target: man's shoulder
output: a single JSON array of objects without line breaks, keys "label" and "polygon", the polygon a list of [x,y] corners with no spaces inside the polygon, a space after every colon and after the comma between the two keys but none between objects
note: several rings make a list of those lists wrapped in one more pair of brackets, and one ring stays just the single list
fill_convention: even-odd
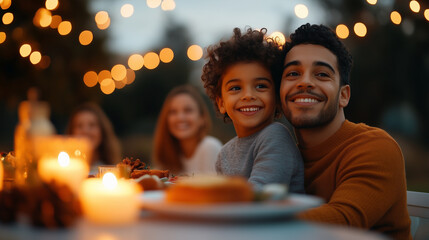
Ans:
[{"label": "man's shoulder", "polygon": [[398,145],[397,144],[393,137],[384,130],[380,128],[376,127],[370,126],[364,123],[355,123],[349,122],[353,127],[349,137],[353,140],[363,142],[381,141],[390,143],[396,145]]},{"label": "man's shoulder", "polygon": [[382,158],[387,160],[393,158],[402,159],[402,152],[399,145],[392,136],[389,135],[386,131],[382,129],[377,127],[373,127],[363,123],[353,123],[353,130],[350,130],[348,140],[344,141],[341,147],[346,154],[347,155],[353,155],[357,154],[361,156],[375,156],[380,157],[379,160],[380,162]]}]

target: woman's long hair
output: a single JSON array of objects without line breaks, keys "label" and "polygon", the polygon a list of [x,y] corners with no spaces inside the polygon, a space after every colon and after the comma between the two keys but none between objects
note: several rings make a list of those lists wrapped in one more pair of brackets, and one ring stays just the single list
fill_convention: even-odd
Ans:
[{"label": "woman's long hair", "polygon": [[200,93],[196,89],[195,87],[188,85],[182,85],[171,90],[164,101],[158,120],[154,136],[154,149],[153,158],[157,166],[161,168],[168,169],[173,173],[180,173],[183,169],[183,165],[181,161],[181,156],[183,155],[183,151],[181,150],[179,140],[170,133],[168,126],[168,117],[172,100],[175,97],[180,94],[187,94],[197,103],[199,112],[204,121],[204,124],[201,128],[198,134],[199,141],[203,139],[211,128],[211,120],[209,112],[205,103]]},{"label": "woman's long hair", "polygon": [[73,135],[74,131],[75,119],[77,114],[83,112],[88,112],[93,113],[96,117],[101,130],[101,142],[97,149],[94,149],[94,152],[98,153],[99,160],[105,164],[115,164],[121,162],[121,148],[120,143],[118,139],[115,134],[112,124],[106,115],[103,111],[98,105],[94,103],[89,102],[83,104],[79,106],[73,111],[68,124],[66,128],[66,134]]}]

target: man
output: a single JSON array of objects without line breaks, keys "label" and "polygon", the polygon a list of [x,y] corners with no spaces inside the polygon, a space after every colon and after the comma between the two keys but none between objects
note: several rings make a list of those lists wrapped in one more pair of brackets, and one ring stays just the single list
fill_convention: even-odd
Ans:
[{"label": "man", "polygon": [[395,140],[384,131],[361,123],[355,124],[345,119],[344,110],[350,100],[350,89],[349,76],[352,63],[351,55],[332,30],[322,25],[313,25],[307,24],[300,27],[290,36],[291,40],[285,46],[285,56],[280,91],[283,112],[295,129],[299,145],[305,163],[305,187],[308,194],[316,195],[325,199],[326,204],[299,214],[300,219],[353,226],[382,232],[395,239],[411,239],[410,230],[410,221],[406,204],[406,185],[403,154]]}]

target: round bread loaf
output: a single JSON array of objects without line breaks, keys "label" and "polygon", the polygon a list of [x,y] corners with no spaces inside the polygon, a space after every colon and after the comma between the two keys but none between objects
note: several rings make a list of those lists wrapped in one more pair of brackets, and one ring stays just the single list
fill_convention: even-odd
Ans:
[{"label": "round bread loaf", "polygon": [[196,177],[182,178],[180,179],[166,190],[166,202],[199,204],[212,203],[241,202],[253,201],[253,193],[252,186],[248,183],[246,179],[239,177],[215,176],[194,176]]}]

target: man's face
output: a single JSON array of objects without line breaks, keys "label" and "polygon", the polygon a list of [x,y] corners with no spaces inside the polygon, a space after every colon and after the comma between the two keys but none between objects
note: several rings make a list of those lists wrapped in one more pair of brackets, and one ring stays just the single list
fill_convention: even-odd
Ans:
[{"label": "man's face", "polygon": [[284,68],[281,82],[280,93],[283,111],[286,117],[295,128],[313,128],[323,126],[328,124],[338,116],[339,108],[347,106],[350,95],[343,92],[349,93],[349,85],[340,87],[340,78],[336,56],[329,50],[322,46],[310,44],[302,44],[294,47],[287,53],[284,63]]}]

